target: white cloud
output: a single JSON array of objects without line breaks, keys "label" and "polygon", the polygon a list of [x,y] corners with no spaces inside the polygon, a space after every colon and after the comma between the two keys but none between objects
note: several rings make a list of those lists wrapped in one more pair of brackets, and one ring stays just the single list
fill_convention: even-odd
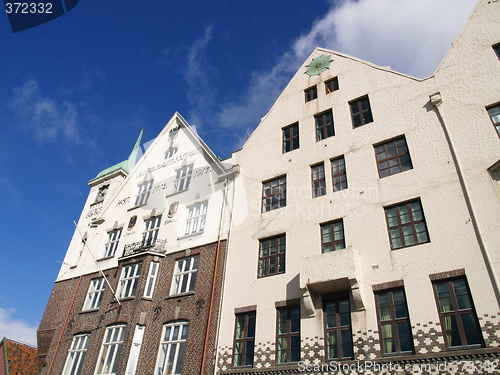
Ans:
[{"label": "white cloud", "polygon": [[0,307],[0,333],[1,337],[6,337],[13,340],[22,342],[30,344],[36,347],[37,343],[36,336],[37,326],[31,326],[25,322],[17,319],[12,316],[16,311],[12,309],[7,310]]},{"label": "white cloud", "polygon": [[30,80],[20,87],[14,88],[14,99],[7,105],[22,119],[22,123],[26,130],[39,142],[53,142],[61,139],[73,143],[81,143],[80,138],[78,126],[77,127],[78,113],[77,109],[74,104],[64,101],[57,101],[49,97],[43,96],[40,88],[38,84],[35,80]]},{"label": "white cloud", "polygon": [[345,0],[338,3],[333,3],[326,15],[314,23],[309,32],[299,37],[294,44],[294,52],[304,60],[316,46],[332,49],[384,66],[389,65],[395,70],[422,78],[432,75],[451,46],[452,40],[456,38],[463,27],[477,0],[359,0]]}]

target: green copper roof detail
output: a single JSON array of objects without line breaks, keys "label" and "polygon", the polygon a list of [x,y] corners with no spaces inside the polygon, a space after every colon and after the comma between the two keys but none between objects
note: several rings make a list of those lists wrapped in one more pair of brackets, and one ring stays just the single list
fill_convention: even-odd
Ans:
[{"label": "green copper roof detail", "polygon": [[330,56],[326,55],[322,55],[312,60],[306,67],[306,69],[305,73],[309,75],[310,76],[318,75],[325,71],[327,68],[328,70],[330,65],[333,60]]},{"label": "green copper roof detail", "polygon": [[116,171],[121,169],[128,174],[132,170],[136,163],[138,152],[144,131],[142,128],[141,131],[136,142],[132,151],[128,159],[121,162],[102,171],[95,177],[98,178]]}]

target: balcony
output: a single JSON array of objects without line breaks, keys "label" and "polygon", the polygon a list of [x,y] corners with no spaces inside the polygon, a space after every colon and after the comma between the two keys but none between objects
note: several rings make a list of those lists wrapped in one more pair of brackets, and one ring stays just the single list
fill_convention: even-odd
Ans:
[{"label": "balcony", "polygon": [[162,254],[166,253],[166,246],[167,240],[156,239],[154,240],[140,241],[125,245],[123,253],[121,259],[126,257],[135,256],[143,253]]},{"label": "balcony", "polygon": [[331,252],[303,258],[301,263],[300,278],[300,288],[302,289],[304,302],[310,316],[314,316],[314,308],[310,294],[319,295],[332,292],[347,290],[351,291],[357,310],[363,310],[364,308],[359,288],[359,283],[361,279],[361,267],[359,254],[352,245],[347,248]]}]

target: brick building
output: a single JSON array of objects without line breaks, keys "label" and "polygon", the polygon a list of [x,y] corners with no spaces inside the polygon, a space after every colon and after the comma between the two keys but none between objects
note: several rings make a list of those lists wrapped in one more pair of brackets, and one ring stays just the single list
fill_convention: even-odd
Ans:
[{"label": "brick building", "polygon": [[27,344],[8,339],[4,337],[0,342],[0,375],[35,375],[39,374],[38,360],[37,355],[37,349]]},{"label": "brick building", "polygon": [[499,276],[500,272],[500,60],[500,1],[480,0],[465,26],[433,76],[421,80],[332,50],[317,48],[303,64],[241,150],[233,153],[233,162],[242,168],[237,184],[228,255],[217,362],[219,374],[440,374],[491,374],[499,370],[500,342]]},{"label": "brick building", "polygon": [[223,273],[226,251],[233,178],[237,168],[221,163],[179,114],[175,114],[144,154],[139,157],[141,136],[128,159],[103,171],[89,182],[90,192],[38,330],[38,343],[41,374],[169,374],[173,373],[208,374],[213,372],[215,345]]}]

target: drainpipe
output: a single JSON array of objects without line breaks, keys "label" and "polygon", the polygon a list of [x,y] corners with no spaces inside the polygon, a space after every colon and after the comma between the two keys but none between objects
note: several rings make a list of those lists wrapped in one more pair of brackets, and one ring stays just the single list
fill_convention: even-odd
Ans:
[{"label": "drainpipe", "polygon": [[226,204],[228,185],[228,178],[226,178],[224,183],[225,187],[222,205],[221,210],[221,219],[220,217],[218,236],[215,258],[212,285],[209,308],[207,325],[204,344],[202,357],[201,364],[201,368],[200,375],[204,375],[206,358],[207,358],[207,354],[209,338],[210,334],[211,324],[213,313],[213,308],[215,297],[215,289],[217,280],[217,276],[219,264],[219,260],[221,241],[223,226]]},{"label": "drainpipe", "polygon": [[500,290],[497,277],[493,268],[490,255],[483,238],[473,207],[464,177],[450,136],[443,116],[440,110],[440,105],[442,104],[442,100],[440,92],[437,92],[429,96],[431,104],[435,107],[438,118],[442,126],[455,167],[471,221],[474,229],[475,235],[483,257],[483,259],[489,275],[497,301],[498,306],[500,307]]},{"label": "drainpipe", "polygon": [[77,292],[81,283],[82,275],[80,275],[77,286],[76,286],[67,314],[63,325],[61,331],[52,359],[49,368],[46,375],[50,375],[54,362],[58,352],[61,341],[69,319],[70,314],[72,310]]}]

